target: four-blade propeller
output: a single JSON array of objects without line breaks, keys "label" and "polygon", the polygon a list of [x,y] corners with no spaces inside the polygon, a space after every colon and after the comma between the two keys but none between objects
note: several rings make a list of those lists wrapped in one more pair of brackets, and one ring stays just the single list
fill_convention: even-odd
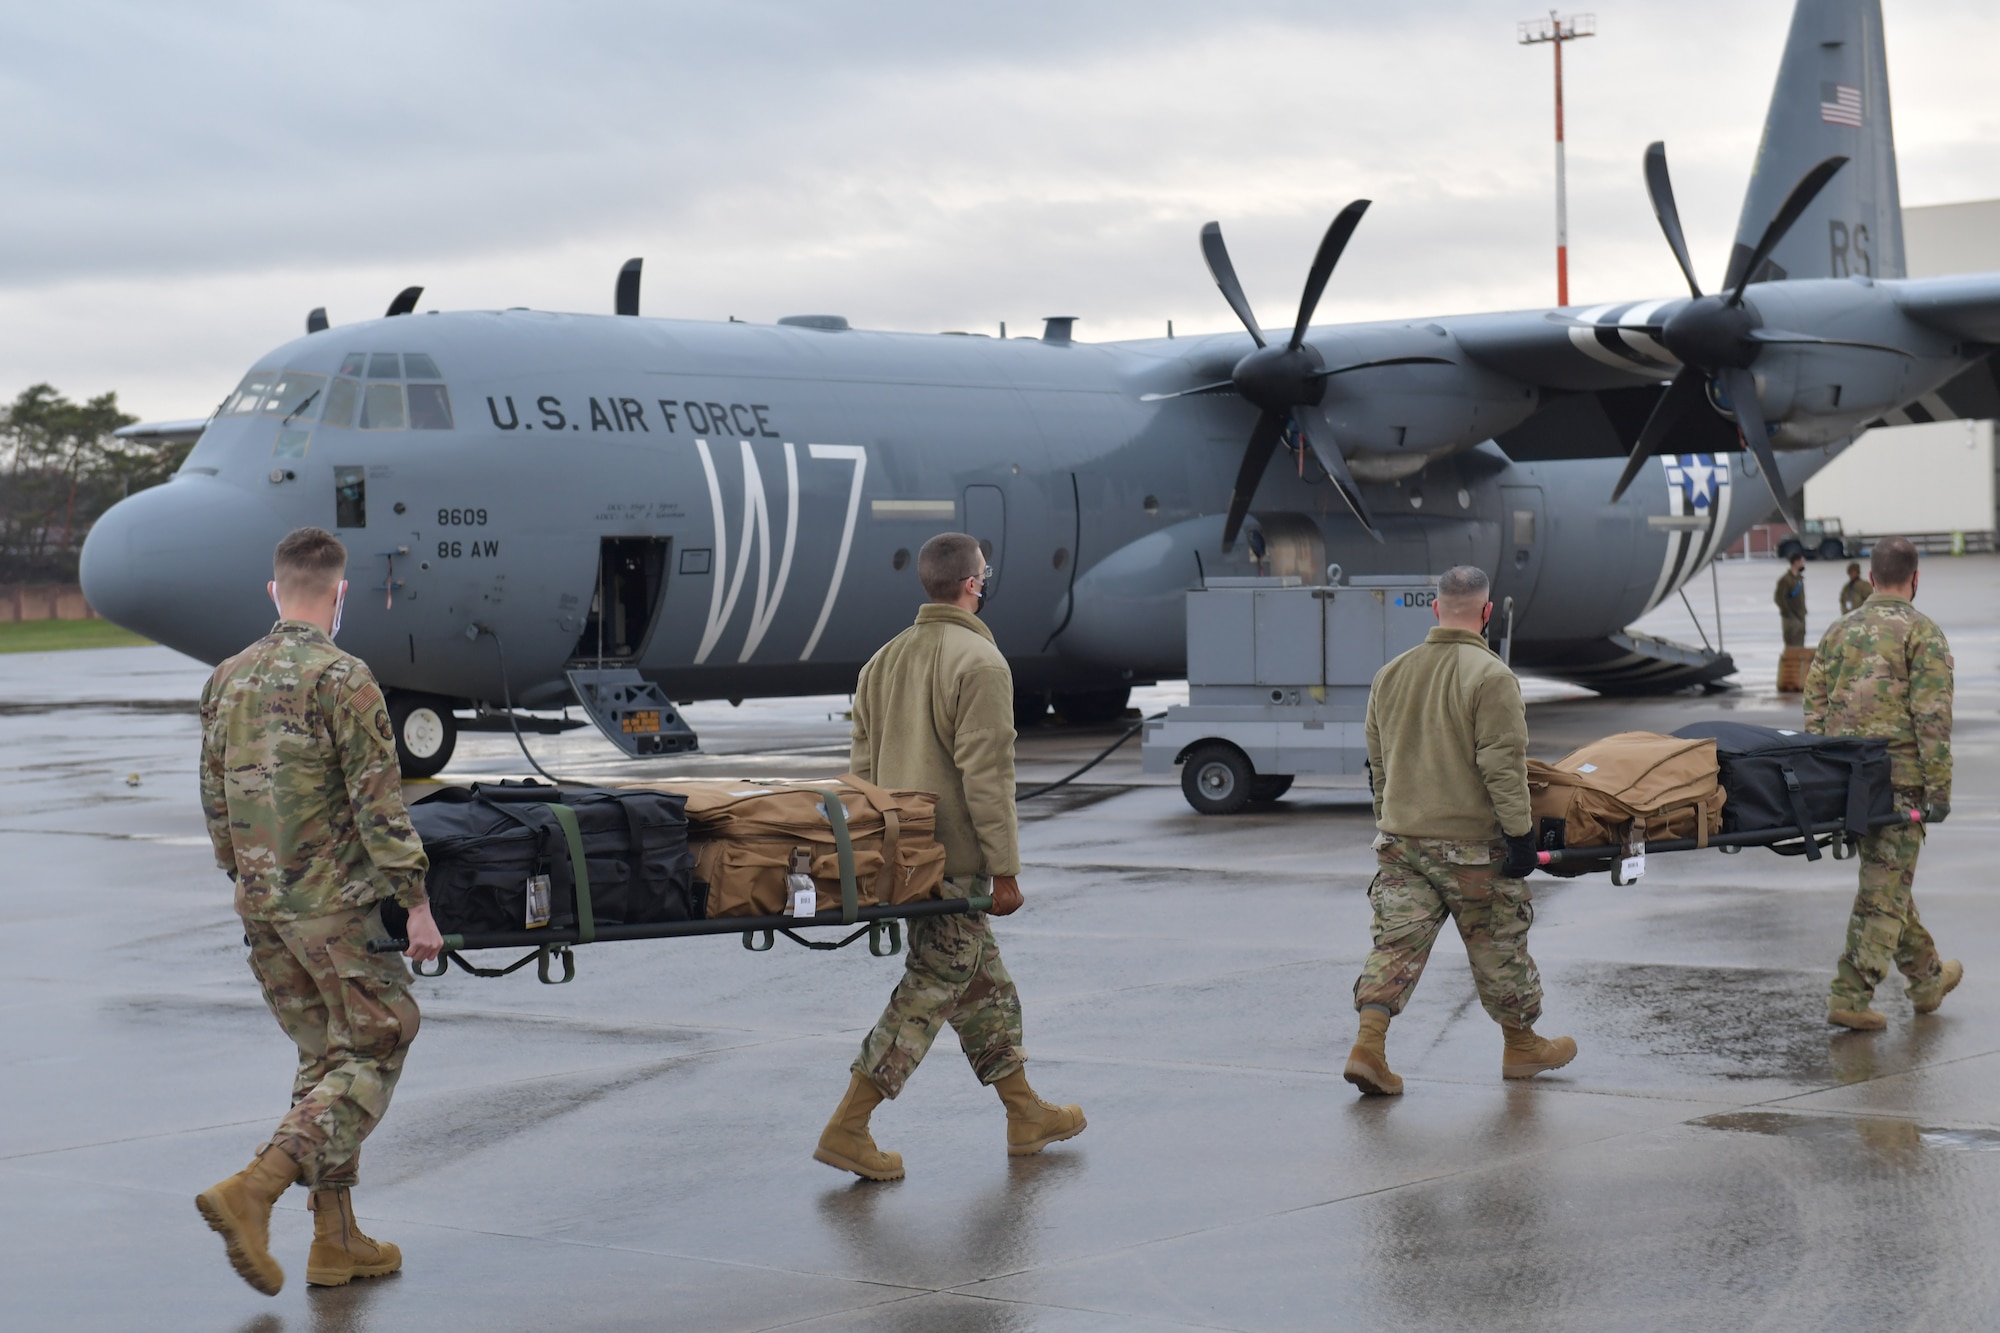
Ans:
[{"label": "four-blade propeller", "polygon": [[1261,409],[1248,441],[1229,501],[1222,542],[1224,551],[1232,549],[1260,481],[1289,422],[1312,450],[1345,504],[1373,538],[1382,541],[1342,450],[1319,407],[1331,376],[1383,366],[1451,363],[1443,358],[1423,356],[1392,357],[1328,368],[1319,352],[1305,341],[1306,331],[1333,270],[1370,201],[1352,201],[1332,220],[1309,270],[1290,339],[1281,346],[1268,345],[1241,287],[1217,223],[1209,221],[1201,231],[1201,248],[1209,270],[1223,296],[1251,336],[1256,347],[1235,364],[1228,379],[1169,393],[1145,395],[1141,401],[1155,401],[1234,389]]},{"label": "four-blade propeller", "polygon": [[1663,143],[1655,142],[1645,150],[1644,173],[1652,207],[1694,298],[1659,325],[1631,326],[1664,345],[1683,365],[1647,419],[1611,498],[1621,497],[1688,410],[1714,385],[1736,418],[1745,447],[1754,455],[1782,514],[1796,530],[1802,530],[1802,520],[1779,475],[1750,368],[1768,343],[1821,343],[1872,347],[1761,328],[1756,312],[1743,304],[1744,292],[1752,277],[1826,184],[1848,162],[1846,156],[1831,156],[1810,170],[1791,191],[1738,272],[1734,288],[1726,294],[1703,295],[1693,271],[1672,190]]}]

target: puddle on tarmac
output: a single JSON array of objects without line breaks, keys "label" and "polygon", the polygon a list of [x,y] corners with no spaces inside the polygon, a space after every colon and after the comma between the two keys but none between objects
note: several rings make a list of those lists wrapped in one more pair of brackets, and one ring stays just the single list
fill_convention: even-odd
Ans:
[{"label": "puddle on tarmac", "polygon": [[1926,1127],[1910,1121],[1880,1117],[1811,1116],[1769,1111],[1742,1111],[1699,1118],[1688,1123],[1705,1128],[1754,1133],[1818,1142],[1861,1142],[1872,1148],[1900,1148],[1979,1152],[2000,1151],[2000,1130]]}]

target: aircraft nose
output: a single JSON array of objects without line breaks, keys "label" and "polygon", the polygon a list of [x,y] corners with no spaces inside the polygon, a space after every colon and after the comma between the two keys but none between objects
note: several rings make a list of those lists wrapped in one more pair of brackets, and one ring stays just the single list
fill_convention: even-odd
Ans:
[{"label": "aircraft nose", "polygon": [[217,662],[266,632],[275,616],[263,586],[269,580],[273,548],[290,526],[266,504],[234,486],[197,474],[184,474],[169,482],[137,493],[115,504],[91,529],[80,556],[80,581],[89,604],[105,619],[204,661]]}]

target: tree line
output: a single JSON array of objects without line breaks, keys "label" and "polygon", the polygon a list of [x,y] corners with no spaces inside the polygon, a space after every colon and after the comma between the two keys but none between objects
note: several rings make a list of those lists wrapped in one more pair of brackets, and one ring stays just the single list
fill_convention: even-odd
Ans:
[{"label": "tree line", "polygon": [[113,432],[138,420],[120,409],[114,391],[77,403],[44,382],[26,388],[0,412],[0,582],[75,582],[80,550],[93,522],[122,497],[167,480],[183,461],[192,445],[120,441]]}]

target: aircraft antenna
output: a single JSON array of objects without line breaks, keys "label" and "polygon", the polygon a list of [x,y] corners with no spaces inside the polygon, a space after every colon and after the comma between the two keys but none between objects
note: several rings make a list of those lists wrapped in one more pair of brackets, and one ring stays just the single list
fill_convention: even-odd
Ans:
[{"label": "aircraft antenna", "polygon": [[1551,44],[1554,52],[1557,269],[1557,306],[1568,306],[1565,142],[1564,137],[1563,49],[1564,43],[1595,35],[1595,14],[1583,14],[1559,17],[1553,9],[1547,19],[1523,20],[1518,26],[1520,45]]}]

